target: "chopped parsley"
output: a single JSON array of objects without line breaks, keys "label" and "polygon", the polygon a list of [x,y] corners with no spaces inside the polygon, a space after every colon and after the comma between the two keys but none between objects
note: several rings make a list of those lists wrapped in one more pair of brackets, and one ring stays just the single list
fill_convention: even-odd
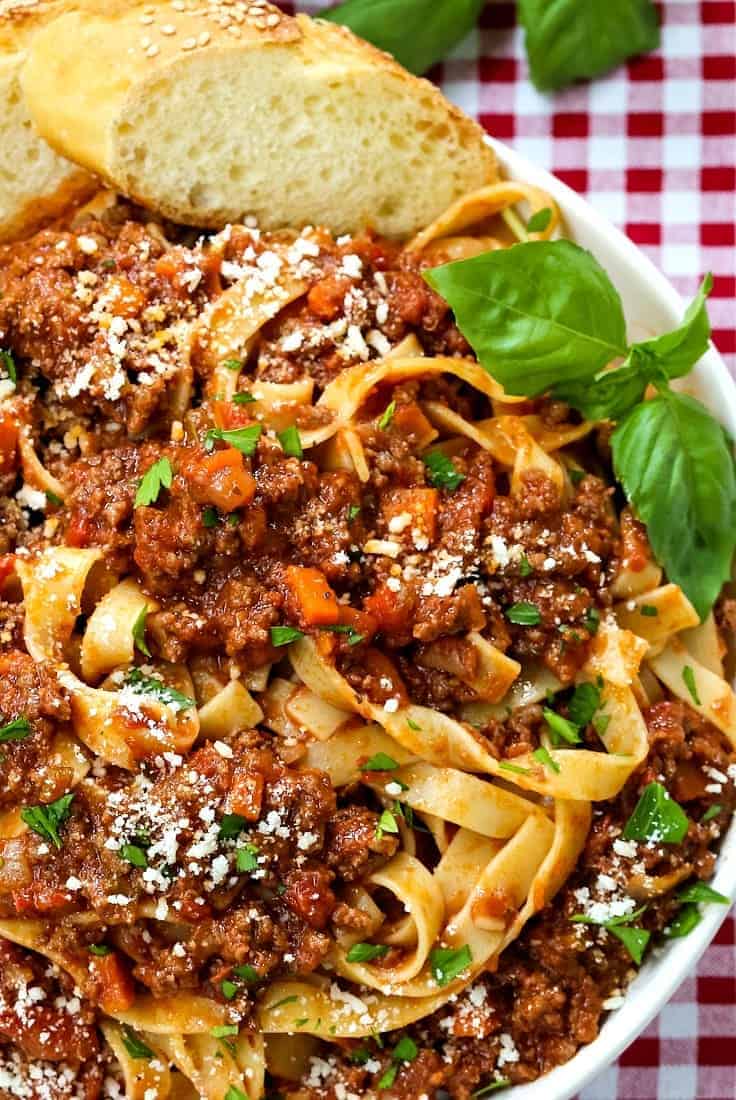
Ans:
[{"label": "chopped parsley", "polygon": [[249,843],[237,850],[236,859],[236,868],[239,873],[249,873],[255,871],[258,867],[258,859],[259,849],[254,845]]},{"label": "chopped parsley", "polygon": [[51,490],[45,490],[45,494],[47,499],[49,503],[55,506],[61,507],[64,503],[63,499]]},{"label": "chopped parsley", "polygon": [[389,1066],[378,1081],[378,1089],[382,1090],[389,1088],[394,1084],[399,1068],[398,1064],[394,1064]]},{"label": "chopped parsley", "polygon": [[688,818],[678,803],[672,799],[665,788],[659,782],[651,782],[645,788],[636,806],[623,831],[623,838],[629,840],[646,841],[674,844],[682,841],[688,830]]},{"label": "chopped parsley", "polygon": [[124,1025],[123,1028],[122,1040],[126,1050],[131,1058],[138,1060],[151,1060],[154,1056],[154,1052],[137,1034],[129,1025]]},{"label": "chopped parsley", "polygon": [[658,610],[655,606],[647,604],[642,604],[639,609],[640,615],[647,617],[658,617]]},{"label": "chopped parsley", "polygon": [[17,717],[0,728],[0,743],[5,743],[24,740],[31,734],[31,726],[29,720],[24,717]]},{"label": "chopped parsley", "polygon": [[224,1096],[224,1100],[249,1100],[248,1095],[235,1086],[230,1086]]},{"label": "chopped parsley", "polygon": [[384,809],[380,816],[376,831],[376,838],[381,839],[385,833],[397,834],[399,830],[394,811],[388,809]]},{"label": "chopped parsley", "polygon": [[218,837],[220,839],[234,839],[241,833],[248,823],[246,818],[241,815],[234,813],[224,814],[220,822]]},{"label": "chopped parsley", "polygon": [[254,967],[248,964],[241,964],[233,968],[233,973],[248,984],[254,984],[260,980],[260,976]]},{"label": "chopped parsley", "polygon": [[276,434],[285,455],[301,459],[304,453],[299,431],[295,425],[291,425],[281,432]]},{"label": "chopped parsley", "polygon": [[238,991],[238,985],[230,980],[226,979],[221,982],[220,988],[223,996],[226,1000],[230,1000],[234,999]]},{"label": "chopped parsley", "polygon": [[685,903],[713,903],[731,905],[730,899],[724,895],[716,891],[706,883],[702,882],[696,882],[678,893],[675,900]]},{"label": "chopped parsley", "polygon": [[223,361],[222,366],[229,370],[234,371],[240,371],[243,366],[243,361],[235,358],[231,358]]},{"label": "chopped parsley", "polygon": [[625,947],[634,961],[640,966],[644,951],[651,937],[651,933],[643,928],[633,926],[632,922],[642,915],[647,906],[643,906],[636,910],[608,920],[598,920],[583,914],[574,915],[571,919],[574,923],[582,923],[596,925],[603,928],[618,939]]},{"label": "chopped parsley", "polygon": [[217,526],[219,517],[216,508],[209,506],[203,510],[202,517],[202,523],[205,528],[213,528]]},{"label": "chopped parsley", "polygon": [[131,689],[135,694],[146,695],[153,697],[163,704],[171,706],[177,710],[193,708],[196,704],[195,700],[187,696],[158,678],[147,676],[137,668],[132,668],[125,677],[125,685]]},{"label": "chopped parsley", "polygon": [[544,746],[541,746],[532,753],[533,758],[543,765],[548,767],[556,773],[560,773],[560,767],[552,757],[549,752]]},{"label": "chopped parsley", "polygon": [[348,506],[347,517],[347,522],[352,523],[357,517],[361,511],[361,505],[352,504]]},{"label": "chopped parsley", "polygon": [[465,479],[465,475],[459,472],[450,458],[440,451],[433,451],[423,456],[423,462],[427,469],[430,484],[437,488],[444,489],[453,493]]},{"label": "chopped parsley", "polygon": [[13,355],[9,350],[0,350],[0,365],[13,385],[17,385],[17,370]]},{"label": "chopped parsley", "polygon": [[352,646],[357,645],[365,639],[365,635],[358,632],[352,625],[342,624],[323,626],[323,630],[334,633],[344,634],[349,645]]},{"label": "chopped parsley", "polygon": [[277,626],[270,628],[270,636],[271,644],[275,647],[281,647],[289,644],[305,636],[302,631],[296,628],[289,626]]},{"label": "chopped parsley", "polygon": [[145,640],[146,622],[148,611],[148,605],[144,604],[141,609],[133,624],[132,630],[132,634],[135,647],[146,656],[151,657],[151,653]]},{"label": "chopped parsley", "polygon": [[551,732],[552,740],[555,746],[559,745],[563,742],[570,744],[578,744],[581,740],[579,730],[577,724],[563,717],[546,706],[543,710],[543,716]]},{"label": "chopped parsley", "polygon": [[682,671],[682,677],[695,706],[701,706],[702,704],[698,694],[694,671],[690,665],[685,665]]},{"label": "chopped parsley", "polygon": [[573,467],[568,470],[571,482],[574,487],[577,487],[586,475],[586,471],[577,467]]},{"label": "chopped parsley", "polygon": [[586,613],[584,620],[584,624],[586,628],[591,635],[595,635],[598,631],[600,624],[600,614],[596,607],[590,607]]},{"label": "chopped parsley", "polygon": [[601,703],[601,689],[596,683],[586,682],[577,685],[568,704],[568,712],[570,721],[579,728],[585,727],[591,722]]},{"label": "chopped parsley", "polygon": [[360,942],[351,946],[347,953],[346,958],[349,963],[361,963],[385,956],[389,952],[389,947],[385,945],[377,945],[364,942]]},{"label": "chopped parsley", "polygon": [[396,769],[400,766],[394,759],[384,752],[377,752],[366,761],[361,767],[361,771],[388,771]]},{"label": "chopped parsley", "polygon": [[458,949],[438,948],[431,951],[429,957],[430,967],[433,977],[439,986],[445,986],[455,979],[468,968],[472,961],[472,954],[469,945],[464,945]]},{"label": "chopped parsley", "polygon": [[723,808],[721,804],[714,804],[710,806],[701,819],[701,823],[706,823],[712,820],[720,814]]},{"label": "chopped parsley", "polygon": [[236,404],[248,404],[253,403],[257,400],[251,392],[243,391],[233,395],[232,402]]},{"label": "chopped parsley", "polygon": [[129,843],[121,846],[119,850],[119,854],[121,858],[135,867],[141,869],[147,868],[148,862],[145,850],[136,844]]},{"label": "chopped parsley", "polygon": [[520,601],[507,608],[505,612],[506,618],[513,624],[524,626],[532,626],[540,624],[542,620],[541,614],[538,607],[533,603],[526,601]]},{"label": "chopped parsley", "polygon": [[520,560],[519,567],[519,572],[521,577],[527,577],[533,574],[534,570],[526,554],[523,554]]},{"label": "chopped parsley", "polygon": [[407,1035],[401,1038],[392,1052],[391,1057],[395,1060],[400,1061],[411,1062],[417,1057],[418,1049],[415,1042]]},{"label": "chopped parsley", "polygon": [[235,448],[247,457],[254,454],[263,429],[261,424],[255,424],[243,428],[230,430],[216,429],[208,430],[205,437],[205,448],[209,451],[213,450],[215,440],[221,441]]},{"label": "chopped parsley", "polygon": [[105,944],[94,944],[88,946],[88,950],[93,956],[100,957],[104,957],[110,954],[112,950],[112,948]]},{"label": "chopped parsley", "polygon": [[219,1039],[231,1037],[237,1035],[239,1031],[239,1028],[237,1024],[225,1024],[223,1025],[217,1025],[212,1028],[210,1033],[214,1038]]},{"label": "chopped parsley", "polygon": [[421,731],[421,727],[414,720],[409,717],[407,717],[406,721],[407,725],[411,730],[416,731]]},{"label": "chopped parsley", "polygon": [[20,815],[26,825],[45,840],[53,844],[57,849],[61,849],[62,843],[59,830],[69,817],[71,804],[74,798],[74,793],[69,793],[49,804],[22,808]]},{"label": "chopped parsley", "polygon": [[170,489],[173,481],[173,469],[168,458],[164,457],[155,462],[146,472],[139,482],[134,501],[134,507],[149,506],[157,501],[162,488]]},{"label": "chopped parsley", "polygon": [[525,775],[530,774],[529,769],[503,761],[499,762],[499,768],[513,773]]},{"label": "chopped parsley", "polygon": [[383,431],[387,429],[391,423],[396,409],[396,401],[391,401],[378,420],[377,423],[378,428]]}]

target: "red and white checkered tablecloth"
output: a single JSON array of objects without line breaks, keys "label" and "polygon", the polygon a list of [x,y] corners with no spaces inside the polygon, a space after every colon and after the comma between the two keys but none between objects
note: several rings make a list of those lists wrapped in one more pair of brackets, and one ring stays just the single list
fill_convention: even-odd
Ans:
[{"label": "red and white checkered tablecloth", "polygon": [[[551,96],[538,93],[529,81],[521,31],[516,27],[515,4],[490,0],[478,28],[432,74],[446,94],[494,135],[565,181],[644,249],[684,297],[691,297],[705,271],[714,273],[714,285],[709,305],[715,343],[736,377],[736,0],[666,0],[661,4],[662,48],[591,84],[581,84]],[[580,1100],[736,1100],[736,925],[731,915],[696,969],[641,1038],[581,1094]],[[332,4],[318,0],[296,3],[296,9],[314,14]]]}]

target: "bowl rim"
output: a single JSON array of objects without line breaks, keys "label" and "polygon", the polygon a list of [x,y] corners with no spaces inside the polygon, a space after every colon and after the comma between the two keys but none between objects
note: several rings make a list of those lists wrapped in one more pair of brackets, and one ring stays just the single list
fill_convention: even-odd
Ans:
[{"label": "bowl rim", "polygon": [[[656,948],[628,988],[622,1006],[608,1013],[597,1038],[577,1051],[572,1059],[529,1084],[515,1086],[501,1094],[509,1100],[569,1100],[612,1063],[644,1030],[667,1003],[711,943],[729,912],[729,907],[713,904],[701,908],[702,921],[688,936]],[[685,308],[682,298],[649,258],[589,203],[551,173],[533,163],[501,141],[487,137],[508,177],[533,184],[549,192],[558,204],[565,221],[580,226],[585,228],[586,235],[600,240],[620,271],[631,271],[644,278],[651,292],[648,299],[670,316],[672,323],[679,321]],[[686,382],[732,433],[736,435],[736,382],[712,343]],[[736,817],[722,839],[712,883],[717,890],[734,900],[736,896]]]}]

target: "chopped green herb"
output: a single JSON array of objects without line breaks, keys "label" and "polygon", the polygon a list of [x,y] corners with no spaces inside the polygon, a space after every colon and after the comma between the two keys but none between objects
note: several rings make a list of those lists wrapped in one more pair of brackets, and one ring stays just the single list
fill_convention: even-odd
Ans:
[{"label": "chopped green herb", "polygon": [[592,724],[596,732],[600,737],[604,736],[610,722],[611,716],[607,714],[596,714],[592,720]]},{"label": "chopped green herb", "polygon": [[357,517],[361,511],[361,505],[352,504],[348,507],[347,516],[347,522],[352,523]]},{"label": "chopped green herb", "polygon": [[53,492],[49,490],[45,490],[45,494],[48,502],[55,506],[59,507],[63,506],[64,502],[60,496]]},{"label": "chopped green herb", "polygon": [[698,694],[694,671],[691,666],[687,665],[682,669],[682,678],[695,705],[700,707],[701,701]]},{"label": "chopped green herb", "polygon": [[667,938],[681,938],[688,935],[702,920],[702,916],[696,904],[691,903],[683,906],[665,929],[663,934]]},{"label": "chopped green herb", "polygon": [[499,764],[499,768],[506,771],[517,774],[526,775],[530,774],[528,769],[520,766],[514,765],[506,761],[501,761]]},{"label": "chopped green herb", "polygon": [[371,1059],[372,1055],[370,1051],[364,1047],[362,1047],[350,1052],[349,1059],[352,1064],[359,1065],[363,1065]]},{"label": "chopped green herb", "polygon": [[240,516],[239,512],[235,511],[227,516],[227,522],[228,526],[233,527],[237,526],[240,521]]},{"label": "chopped green herb", "polygon": [[528,221],[526,227],[527,232],[542,232],[546,230],[552,218],[552,210],[548,207],[544,207],[533,214]]},{"label": "chopped green herb", "polygon": [[205,446],[206,450],[212,450],[217,439],[237,449],[245,456],[250,456],[254,454],[263,429],[261,424],[255,424],[247,427],[232,430],[214,429],[207,431],[205,438]]},{"label": "chopped green herb", "polygon": [[474,1099],[485,1097],[491,1093],[510,1086],[511,1082],[509,1078],[499,1078],[480,1089],[477,1090],[471,1094]]},{"label": "chopped green herb", "polygon": [[621,927],[609,924],[605,926],[609,932],[621,941],[636,964],[640,965],[647,945],[651,937],[651,933],[644,929],[636,927]]},{"label": "chopped green herb", "polygon": [[248,984],[253,984],[260,980],[260,976],[254,967],[248,964],[242,964],[233,968],[233,973]]},{"label": "chopped green herb", "polygon": [[165,683],[159,678],[144,675],[139,668],[132,668],[125,677],[125,685],[131,689],[135,694],[151,696],[163,704],[170,706],[178,711],[196,706],[195,700],[185,695],[173,687]]},{"label": "chopped green herb", "polygon": [[248,404],[253,403],[257,400],[251,392],[243,391],[233,395],[232,402],[236,404]]},{"label": "chopped green herb", "polygon": [[93,956],[100,957],[104,957],[110,954],[112,950],[112,948],[104,944],[96,944],[92,945],[89,945],[88,950]]},{"label": "chopped green herb", "polygon": [[0,365],[7,375],[10,381],[17,386],[17,370],[13,355],[10,351],[4,350],[0,350]]},{"label": "chopped green herb", "polygon": [[20,815],[22,820],[29,828],[58,849],[62,848],[62,842],[59,834],[59,830],[69,817],[71,804],[74,798],[74,793],[68,793],[52,803],[22,808]]},{"label": "chopped green herb", "polygon": [[391,1087],[394,1083],[399,1069],[398,1065],[394,1064],[389,1066],[378,1081],[378,1089],[383,1090]]},{"label": "chopped green herb", "polygon": [[212,1028],[210,1033],[214,1038],[219,1039],[230,1037],[238,1034],[239,1028],[237,1024],[226,1024],[222,1025],[217,1025]]},{"label": "chopped green herb", "polygon": [[276,435],[281,445],[285,455],[301,459],[304,453],[299,431],[295,425],[291,425],[281,432]]},{"label": "chopped green herb", "polygon": [[544,766],[546,766],[556,773],[560,773],[560,767],[551,756],[549,752],[544,746],[541,746],[532,753],[533,757]]},{"label": "chopped green herb", "polygon": [[227,979],[222,981],[220,988],[223,996],[228,1000],[233,1000],[238,991],[238,985],[235,983]]},{"label": "chopped green herb", "polygon": [[281,647],[289,644],[305,636],[302,631],[296,628],[289,626],[277,626],[270,628],[270,636],[271,644],[275,647]]},{"label": "chopped green herb", "polygon": [[258,869],[258,858],[259,850],[255,845],[248,844],[237,850],[236,861],[236,868],[239,873],[249,873]]},{"label": "chopped green herb", "polygon": [[438,948],[431,951],[429,956],[430,968],[433,976],[439,986],[445,986],[456,978],[469,967],[472,961],[472,954],[469,945],[464,945],[457,949]]},{"label": "chopped green herb", "polygon": [[202,517],[202,523],[205,528],[213,528],[217,526],[219,517],[216,508],[209,506],[203,510]]},{"label": "chopped green herb", "polygon": [[245,829],[248,823],[246,818],[239,814],[232,813],[223,815],[220,823],[218,837],[220,840],[227,839],[234,839]]},{"label": "chopped green herb", "polygon": [[678,893],[675,898],[682,903],[713,903],[731,905],[730,899],[724,895],[716,891],[706,883],[700,882],[696,882]]},{"label": "chopped green herb", "polygon": [[533,568],[525,553],[520,560],[519,568],[519,572],[522,577],[528,577],[534,572]]},{"label": "chopped green herb", "polygon": [[400,1061],[411,1062],[417,1057],[418,1051],[416,1043],[408,1036],[403,1036],[396,1045],[391,1055],[394,1060]]},{"label": "chopped green herb", "polygon": [[299,999],[297,995],[290,995],[275,1003],[266,1007],[270,1010],[276,1009],[290,1003],[295,1003]]},{"label": "chopped green herb", "polygon": [[577,487],[586,475],[586,471],[580,468],[573,467],[569,469],[568,473],[573,486]]},{"label": "chopped green herb", "polygon": [[134,844],[123,844],[119,850],[120,857],[133,866],[140,869],[147,868],[148,864],[146,853],[142,848]]},{"label": "chopped green herb", "polygon": [[622,833],[624,838],[640,841],[652,841],[656,843],[680,843],[688,830],[688,818],[677,802],[672,799],[664,787],[659,782],[650,782],[644,790]]},{"label": "chopped green herb", "polygon": [[243,363],[240,359],[231,358],[223,361],[222,366],[229,370],[234,371],[239,371],[243,368]]},{"label": "chopped green herb", "polygon": [[586,628],[591,635],[595,635],[598,631],[600,624],[600,614],[596,607],[590,607],[586,613],[584,620],[584,624]]},{"label": "chopped green herb", "polygon": [[31,726],[29,720],[24,717],[17,717],[1,728],[0,729],[0,743],[5,743],[27,739],[31,732]]},{"label": "chopped green herb", "polygon": [[224,1096],[224,1100],[249,1100],[248,1095],[240,1089],[235,1086],[230,1086]]},{"label": "chopped green herb", "polygon": [[586,682],[577,685],[569,702],[568,707],[569,718],[572,723],[581,728],[590,723],[601,702],[601,690],[597,685],[591,682]]},{"label": "chopped green herb", "polygon": [[352,625],[340,624],[323,626],[324,630],[334,633],[344,634],[350,646],[357,645],[365,639],[365,635],[357,632]]},{"label": "chopped green herb", "polygon": [[421,727],[414,720],[409,717],[407,717],[406,721],[407,725],[411,730],[416,731],[421,731]]},{"label": "chopped green herb", "polygon": [[719,804],[714,804],[710,806],[701,819],[701,823],[707,823],[719,815],[722,811],[723,807]]},{"label": "chopped green herb", "polygon": [[642,604],[639,609],[640,615],[647,617],[658,617],[658,610],[655,606],[647,604]]},{"label": "chopped green herb", "polygon": [[393,811],[385,808],[380,817],[376,830],[376,838],[381,839],[385,833],[397,834],[399,830]]},{"label": "chopped green herb", "polygon": [[423,462],[429,472],[428,477],[432,486],[454,492],[465,479],[465,475],[459,472],[450,458],[440,451],[433,451],[423,456]]},{"label": "chopped green herb", "polygon": [[134,501],[134,507],[149,506],[157,501],[162,488],[170,489],[173,481],[173,469],[168,458],[164,457],[155,462],[146,472],[139,482]]},{"label": "chopped green herb", "polygon": [[394,759],[384,752],[378,752],[369,758],[361,767],[361,771],[388,771],[396,769],[400,766]]},{"label": "chopped green herb", "polygon": [[505,612],[506,618],[511,622],[517,625],[528,626],[532,626],[540,624],[542,620],[541,614],[538,607],[533,603],[526,601],[520,601],[507,608]]},{"label": "chopped green herb", "polygon": [[154,1056],[154,1052],[137,1034],[130,1026],[124,1024],[122,1039],[127,1052],[131,1058],[138,1060],[151,1060]]},{"label": "chopped green herb", "polygon": [[543,712],[544,718],[551,732],[553,744],[556,746],[563,742],[570,744],[578,744],[581,740],[577,724],[565,718],[548,708],[543,708]]},{"label": "chopped green herb", "polygon": [[386,430],[389,426],[393,418],[396,408],[396,401],[391,401],[378,420],[377,425],[380,430]]},{"label": "chopped green herb", "polygon": [[388,952],[390,947],[383,945],[376,945],[364,942],[353,944],[347,953],[346,958],[348,962],[355,963],[367,962],[385,956]]},{"label": "chopped green herb", "polygon": [[135,620],[132,629],[132,634],[135,647],[146,656],[150,657],[151,653],[145,640],[146,622],[148,611],[148,605],[144,604]]}]

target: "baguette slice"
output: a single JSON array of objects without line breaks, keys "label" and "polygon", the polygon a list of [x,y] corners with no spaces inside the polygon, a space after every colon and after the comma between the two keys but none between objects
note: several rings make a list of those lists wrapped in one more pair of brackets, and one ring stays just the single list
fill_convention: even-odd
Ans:
[{"label": "baguette slice", "polygon": [[216,228],[253,214],[264,228],[322,223],[337,233],[355,231],[368,223],[387,236],[405,237],[427,224],[461,194],[495,178],[495,161],[479,127],[449,103],[430,83],[412,76],[390,58],[340,27],[303,16],[289,17],[262,0],[224,0],[135,3],[87,0],[83,10],[67,12],[40,31],[33,41],[23,78],[26,99],[39,132],[61,153],[100,176],[124,194],[178,222]]},{"label": "baguette slice", "polygon": [[63,10],[61,3],[52,0],[42,2],[0,3],[0,172],[0,242],[30,234],[70,205],[87,197],[97,186],[88,174],[57,155],[39,136],[34,128],[21,91],[20,74],[25,61],[27,48],[37,28]]}]

